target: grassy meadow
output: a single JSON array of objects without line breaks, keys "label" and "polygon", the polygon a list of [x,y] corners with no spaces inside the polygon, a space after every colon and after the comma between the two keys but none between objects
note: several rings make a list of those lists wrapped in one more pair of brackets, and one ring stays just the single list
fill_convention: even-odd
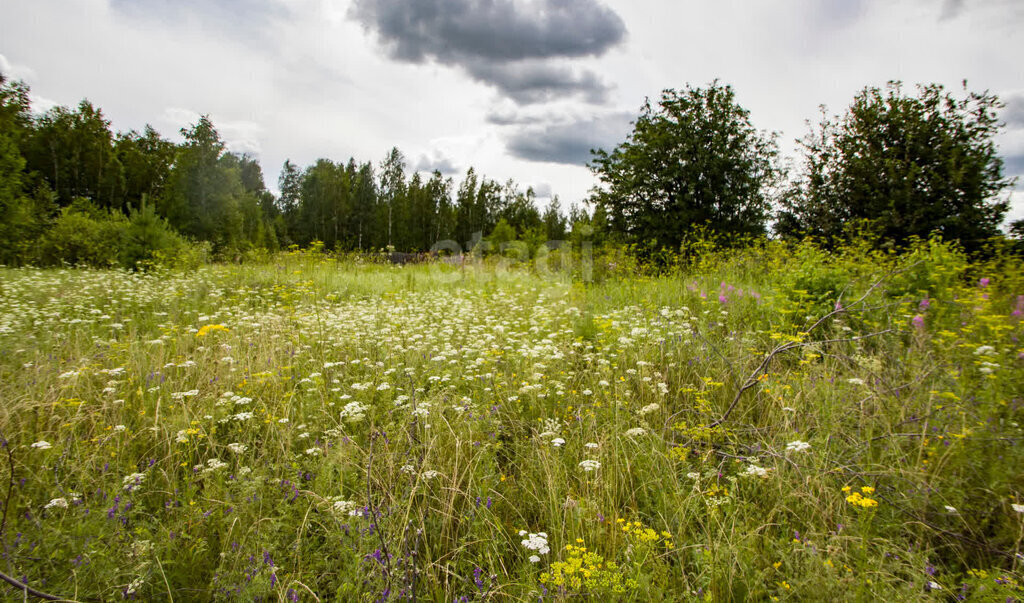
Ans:
[{"label": "grassy meadow", "polygon": [[[400,267],[293,252],[239,265],[209,265],[196,270],[0,269],[0,404],[3,573],[40,591],[72,600],[434,601],[683,600],[1021,600],[1024,530],[1024,274],[1012,261],[971,265],[949,246],[929,241],[898,257],[852,247],[835,253],[772,243],[745,251],[715,253],[666,275],[646,276],[625,258],[596,257],[591,269],[547,270],[492,261]],[[3,599],[22,600],[22,591],[4,584]]]}]

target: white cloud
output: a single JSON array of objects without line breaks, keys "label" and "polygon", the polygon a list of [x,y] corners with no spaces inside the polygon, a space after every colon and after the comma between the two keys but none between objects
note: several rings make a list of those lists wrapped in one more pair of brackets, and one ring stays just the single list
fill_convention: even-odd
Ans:
[{"label": "white cloud", "polygon": [[35,80],[36,75],[34,70],[27,66],[13,63],[3,54],[0,54],[0,73],[12,80],[22,80],[30,83]]},{"label": "white cloud", "polygon": [[[349,0],[262,0],[254,5],[234,0],[170,2],[166,0],[8,0],[0,26],[0,69],[30,83],[36,110],[51,102],[74,106],[85,96],[102,109],[118,130],[141,129],[148,121],[166,136],[178,139],[177,131],[207,113],[233,150],[258,154],[271,187],[286,157],[303,166],[319,158],[378,162],[393,145],[412,158],[447,161],[463,170],[471,166],[492,179],[548,183],[566,206],[585,197],[595,180],[584,166],[522,160],[509,152],[510,136],[531,127],[533,151],[569,158],[571,126],[595,116],[595,108],[571,90],[538,95],[545,102],[523,109],[461,68],[455,70],[435,60],[446,52],[433,37],[425,47],[432,59],[417,63],[391,60],[374,35],[350,17]],[[599,2],[620,18],[629,35],[570,60],[574,74],[590,73],[609,85],[602,111],[635,116],[647,95],[655,99],[662,88],[704,84],[716,78],[733,86],[757,127],[781,132],[784,151],[807,131],[803,120],[816,119],[820,103],[840,113],[860,88],[900,78],[908,83],[939,82],[954,90],[965,77],[973,90],[1024,91],[1024,77],[1018,66],[1024,7],[1018,0],[909,0],[903,3],[880,0],[796,0],[768,3],[728,0],[712,3],[667,3],[662,0],[610,0]],[[518,84],[543,84],[543,74],[516,73]],[[1018,146],[1015,133],[1000,139],[1006,153]],[[1014,194],[1015,213],[1024,213],[1024,197]]]}]

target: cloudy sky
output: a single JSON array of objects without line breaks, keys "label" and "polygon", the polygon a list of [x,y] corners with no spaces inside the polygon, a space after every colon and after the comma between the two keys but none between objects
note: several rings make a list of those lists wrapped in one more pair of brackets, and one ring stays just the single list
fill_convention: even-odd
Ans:
[{"label": "cloudy sky", "polygon": [[[1024,4],[1018,0],[777,0],[773,2],[648,0],[5,0],[0,30],[0,71],[30,84],[35,108],[75,104],[84,96],[102,108],[116,130],[140,129],[148,122],[170,139],[201,114],[209,114],[232,150],[258,155],[272,189],[285,158],[304,166],[320,157],[379,161],[393,145],[404,151],[410,169],[439,169],[458,178],[470,165],[489,177],[532,186],[541,198],[555,193],[566,203],[582,200],[595,182],[586,165],[591,147],[612,148],[625,137],[646,96],[656,97],[662,89],[705,84],[715,79],[732,85],[758,128],[778,132],[787,154],[825,104],[831,114],[843,111],[858,90],[897,78],[909,84],[937,82],[955,89],[967,78],[970,89],[994,91],[1007,102],[1000,145],[1009,175],[1024,175],[1024,35]],[[1021,177],[1011,216],[1024,218],[1024,181]]]}]

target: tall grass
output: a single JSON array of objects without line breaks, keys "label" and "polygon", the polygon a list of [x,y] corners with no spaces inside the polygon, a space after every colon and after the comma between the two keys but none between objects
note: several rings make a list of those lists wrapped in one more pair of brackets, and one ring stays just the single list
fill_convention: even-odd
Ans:
[{"label": "tall grass", "polygon": [[707,254],[689,268],[648,277],[620,258],[596,258],[590,282],[566,274],[484,263],[391,267],[293,252],[260,263],[143,274],[120,271],[3,269],[0,276],[0,421],[11,466],[5,470],[2,573],[42,591],[77,600],[560,600],[586,595],[601,599],[655,600],[1020,598],[1024,496],[1022,467],[1024,275],[1011,263],[971,265],[954,248],[930,241],[901,256],[852,247],[831,254],[806,244]]}]

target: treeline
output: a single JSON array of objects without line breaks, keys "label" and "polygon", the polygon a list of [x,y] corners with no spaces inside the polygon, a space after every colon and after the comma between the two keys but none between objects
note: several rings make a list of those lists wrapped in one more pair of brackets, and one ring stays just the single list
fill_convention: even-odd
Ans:
[{"label": "treeline", "polygon": [[303,169],[287,160],[279,177],[280,197],[267,190],[260,164],[252,157],[227,151],[213,123],[206,116],[182,131],[183,143],[173,143],[148,126],[142,131],[114,132],[101,110],[85,99],[74,109],[58,106],[40,115],[31,113],[28,86],[0,77],[0,263],[11,265],[30,263],[46,265],[74,264],[134,266],[140,261],[213,252],[227,258],[249,249],[273,250],[320,241],[326,249],[340,251],[393,249],[412,252],[429,250],[437,241],[450,240],[468,248],[486,236],[495,244],[515,239],[540,242],[565,239],[573,222],[587,221],[586,213],[573,206],[566,215],[556,197],[541,212],[532,189],[522,190],[512,181],[500,184],[469,169],[457,187],[437,170],[426,178],[417,172],[407,175],[404,157],[396,147],[379,163],[321,159]]},{"label": "treeline", "polygon": [[[454,241],[462,248],[501,249],[503,243],[519,239],[532,253],[546,241],[570,239],[627,246],[646,259],[688,252],[691,241],[714,237],[720,245],[734,246],[768,236],[791,238],[812,237],[827,247],[856,236],[895,249],[935,234],[975,252],[1000,237],[1013,179],[1005,176],[995,140],[1002,127],[998,117],[1003,105],[994,94],[966,92],[959,98],[937,85],[919,86],[916,95],[907,95],[898,82],[860,92],[843,115],[823,117],[800,142],[802,156],[796,169],[787,169],[778,149],[777,135],[757,130],[731,88],[713,81],[708,87],[665,90],[657,103],[645,102],[628,138],[611,151],[595,150],[589,167],[600,182],[586,202],[594,208],[592,216],[573,204],[565,213],[556,197],[541,211],[532,190],[486,178],[470,168],[458,184],[440,173],[407,173],[405,159],[396,147],[379,163],[321,159],[303,168],[286,160],[279,181],[279,197],[267,190],[259,163],[252,157],[229,152],[208,117],[181,131],[183,142],[175,145],[152,129],[114,133],[100,110],[84,99],[74,110],[58,106],[40,115],[31,112],[27,86],[0,77],[0,263],[136,265],[141,261],[172,258],[190,261],[211,251],[228,259],[248,250],[320,245],[329,250],[423,252],[441,241]],[[1024,238],[1024,223],[1018,221],[1010,227],[1012,237]]]},{"label": "treeline", "polygon": [[503,185],[479,175],[471,167],[456,189],[453,180],[436,171],[425,179],[418,171],[407,176],[403,154],[396,148],[391,150],[376,171],[370,162],[358,164],[351,158],[346,165],[322,159],[302,170],[290,162],[285,163],[279,182],[281,194],[274,218],[278,233],[291,243],[303,246],[318,240],[328,249],[357,250],[392,248],[403,251],[428,251],[439,241],[454,241],[467,250],[486,235],[495,245],[514,239],[543,242],[566,239],[571,222],[586,220],[586,214],[574,207],[565,215],[557,198],[552,199],[543,213],[538,207],[533,189],[522,190],[511,179]]}]

